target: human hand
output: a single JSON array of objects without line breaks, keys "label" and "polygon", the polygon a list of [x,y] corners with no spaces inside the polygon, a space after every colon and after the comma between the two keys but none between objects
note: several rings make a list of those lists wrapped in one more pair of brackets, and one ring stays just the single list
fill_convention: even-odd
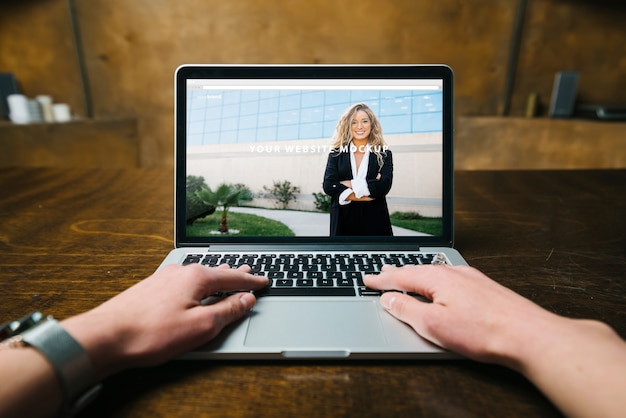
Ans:
[{"label": "human hand", "polygon": [[[362,196],[358,199],[354,193],[351,193],[347,196],[346,201],[363,202],[370,201],[375,200],[369,196]],[[352,189],[352,184],[351,180],[345,180],[340,182],[343,185],[349,188],[350,189]]]},{"label": "human hand", "polygon": [[513,291],[495,282],[476,269],[466,266],[433,265],[394,267],[385,265],[379,275],[365,276],[364,280],[367,287],[383,290],[400,290],[416,292],[431,300],[431,303],[421,301],[411,296],[397,292],[385,292],[381,297],[381,304],[391,315],[408,324],[421,336],[443,347],[479,361],[494,362],[516,367],[518,343],[523,338],[545,323],[554,321],[556,317]]},{"label": "human hand", "polygon": [[491,280],[478,270],[465,266],[425,265],[400,267],[384,266],[380,275],[364,277],[365,285],[375,289],[415,291],[430,299],[430,303],[421,301],[411,296],[397,292],[386,292],[381,297],[381,303],[389,313],[411,326],[416,332],[432,342],[476,360],[497,363],[513,368],[527,377],[533,383],[568,416],[623,416],[626,409],[624,398],[626,363],[626,345],[617,333],[606,324],[598,321],[566,318],[547,311],[523,297]]},{"label": "human hand", "polygon": [[[156,365],[195,348],[211,340],[228,324],[244,316],[255,304],[255,296],[247,291],[267,286],[267,278],[251,275],[249,266],[232,269],[226,265],[215,268],[209,268],[199,265],[182,266],[172,265],[164,268],[92,310],[61,322],[63,326],[88,352],[99,379],[129,367]],[[218,292],[225,292],[242,290],[206,307],[200,301]]]}]

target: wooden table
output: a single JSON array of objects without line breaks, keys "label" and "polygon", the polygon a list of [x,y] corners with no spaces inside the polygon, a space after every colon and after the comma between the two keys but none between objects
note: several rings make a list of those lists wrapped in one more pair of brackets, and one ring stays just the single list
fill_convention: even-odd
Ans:
[{"label": "wooden table", "polygon": [[[128,371],[106,380],[104,393],[82,416],[107,417],[274,416],[278,417],[355,416],[495,416],[559,416],[553,406],[522,376],[501,367],[459,360],[455,361],[297,362],[173,362],[156,368]],[[0,169],[0,296],[0,322],[38,309],[61,319],[95,306],[153,272],[172,244],[172,173],[155,170],[106,170]],[[469,262],[502,283],[552,311],[568,316],[597,318],[610,324],[624,337],[626,333],[625,309],[626,281],[626,170],[602,171],[457,172],[456,211],[457,246]]]}]

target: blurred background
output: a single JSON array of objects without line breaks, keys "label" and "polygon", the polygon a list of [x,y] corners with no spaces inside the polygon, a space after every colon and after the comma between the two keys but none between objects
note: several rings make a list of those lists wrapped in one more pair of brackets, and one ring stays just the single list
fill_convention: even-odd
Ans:
[{"label": "blurred background", "polygon": [[626,167],[626,122],[620,120],[602,121],[588,115],[550,118],[550,104],[557,72],[576,71],[575,103],[623,108],[626,102],[626,3],[615,0],[386,0],[297,0],[266,1],[250,0],[0,0],[0,69],[5,81],[14,77],[18,91],[31,98],[48,94],[54,102],[68,104],[72,114],[71,122],[18,124],[0,120],[0,166],[139,167],[173,167],[173,73],[182,63],[317,63],[446,63],[455,71],[456,168],[460,169],[535,168],[603,168]]}]

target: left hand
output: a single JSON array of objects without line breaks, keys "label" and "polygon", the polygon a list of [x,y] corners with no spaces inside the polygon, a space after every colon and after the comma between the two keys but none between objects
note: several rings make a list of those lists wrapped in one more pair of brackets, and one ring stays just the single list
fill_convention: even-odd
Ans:
[{"label": "left hand", "polygon": [[[262,288],[267,285],[267,278],[251,275],[249,266],[233,269],[226,265],[215,268],[209,268],[199,265],[182,266],[172,265],[164,268],[92,310],[64,321],[63,326],[88,351],[99,379],[126,368],[159,364],[193,349],[211,340],[228,324],[244,316],[255,304],[255,297],[249,290]],[[242,290],[211,305],[202,305],[201,301],[213,293]]]}]

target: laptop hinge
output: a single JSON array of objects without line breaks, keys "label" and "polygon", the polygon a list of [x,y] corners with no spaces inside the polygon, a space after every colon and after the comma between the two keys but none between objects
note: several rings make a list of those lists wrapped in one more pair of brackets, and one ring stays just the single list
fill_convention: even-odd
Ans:
[{"label": "laptop hinge", "polygon": [[398,251],[420,251],[420,246],[415,244],[390,243],[384,244],[356,244],[344,243],[335,245],[331,245],[327,243],[321,244],[253,244],[239,243],[237,244],[219,244],[203,245],[207,252],[244,251],[279,251],[292,252],[313,251],[336,252],[373,251],[383,251],[387,252]]}]

